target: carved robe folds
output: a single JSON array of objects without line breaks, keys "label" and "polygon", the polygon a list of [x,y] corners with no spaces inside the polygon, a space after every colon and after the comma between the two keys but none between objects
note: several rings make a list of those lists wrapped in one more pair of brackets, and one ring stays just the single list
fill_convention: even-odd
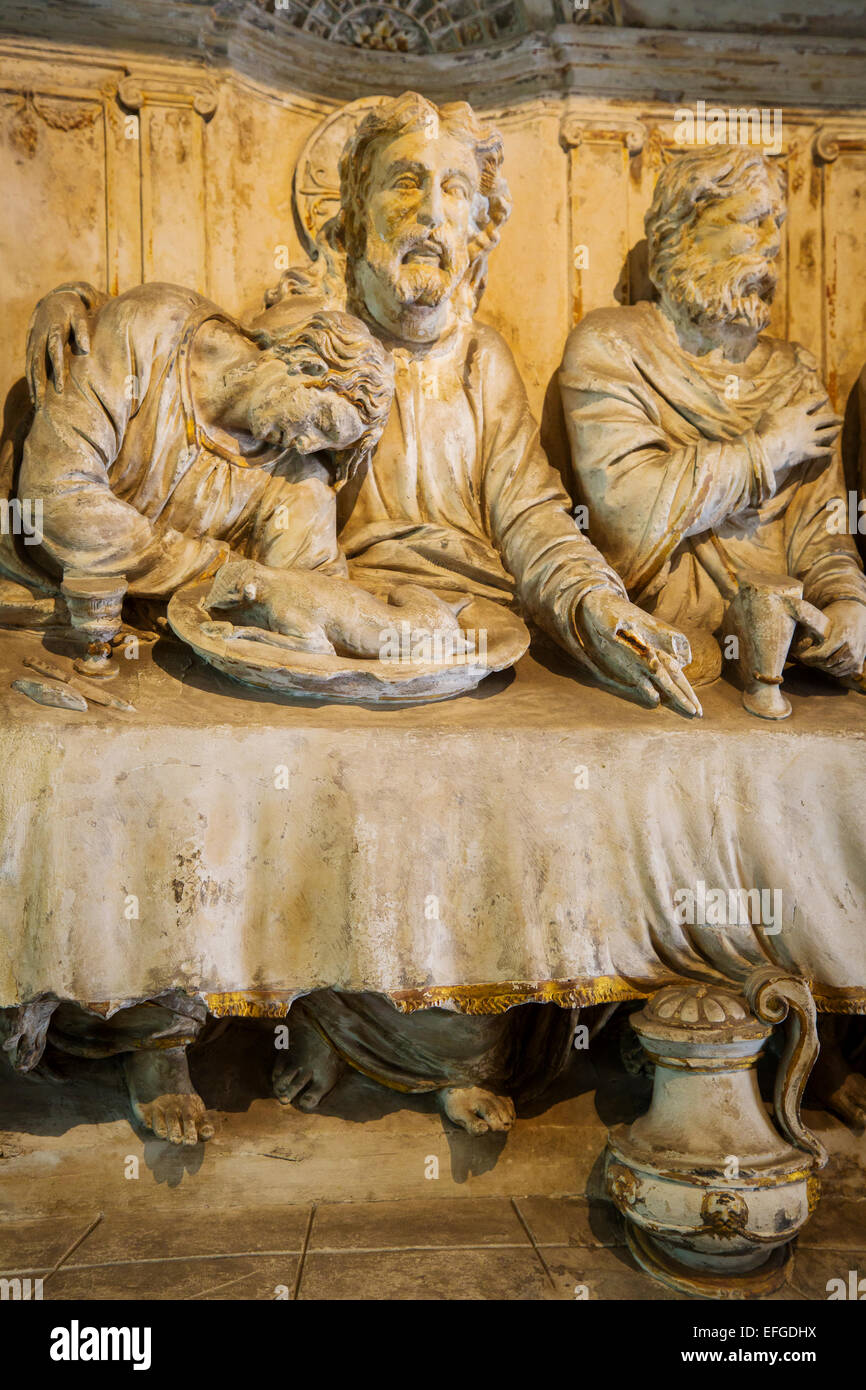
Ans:
[{"label": "carved robe folds", "polygon": [[542,449],[523,385],[509,349],[494,330],[475,323],[460,324],[430,348],[393,348],[396,365],[395,397],[389,421],[371,465],[343,490],[337,502],[342,523],[339,539],[352,575],[366,583],[399,578],[451,593],[470,593],[509,604],[517,596],[529,616],[548,630],[587,670],[597,670],[576,636],[572,615],[583,597],[593,589],[606,586],[623,593],[620,578],[574,525],[568,497]]},{"label": "carved robe folds", "polygon": [[564,355],[560,379],[579,497],[588,505],[590,534],[624,579],[631,599],[674,626],[715,631],[724,616],[726,577],[750,570],[802,579],[805,598],[819,609],[841,598],[866,603],[866,585],[852,537],[832,525],[838,498],[845,514],[845,490],[839,458],[808,463],[790,473],[778,491],[753,426],[769,406],[804,398],[822,389],[813,357],[800,346],[764,336],[744,367],[709,355],[698,358],[682,349],[673,328],[654,304],[640,303],[632,307],[595,311],[572,332]]},{"label": "carved robe folds", "polygon": [[189,378],[189,363],[197,332],[209,319],[232,321],[201,295],[174,286],[148,284],[106,302],[97,312],[88,355],[70,357],[67,385],[61,394],[50,388],[38,409],[24,447],[18,495],[43,504],[44,558],[55,567],[73,566],[93,574],[127,574],[130,593],[163,598],[228,559],[230,548],[272,565],[310,568],[335,561],[334,494],[319,478],[288,479],[276,448],[244,460],[230,436],[210,439],[198,421]]}]

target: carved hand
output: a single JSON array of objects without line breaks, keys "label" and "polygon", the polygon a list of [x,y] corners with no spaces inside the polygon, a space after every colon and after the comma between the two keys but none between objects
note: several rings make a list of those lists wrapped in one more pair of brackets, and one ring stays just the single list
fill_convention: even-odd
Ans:
[{"label": "carved hand", "polygon": [[825,607],[823,611],[831,626],[828,635],[819,644],[812,639],[801,640],[796,645],[794,654],[805,664],[813,665],[837,677],[856,676],[862,671],[866,660],[866,606],[856,601],[840,600]]},{"label": "carved hand", "polygon": [[757,422],[756,431],[772,464],[778,483],[790,468],[808,459],[829,457],[843,421],[830,407],[825,393],[817,392],[795,404],[785,404],[765,411]]},{"label": "carved hand", "polygon": [[606,589],[598,589],[590,592],[581,603],[575,619],[579,636],[595,660],[611,678],[634,689],[646,705],[655,706],[662,701],[687,716],[702,716],[702,707],[681,669],[691,658],[689,643],[683,635],[664,623],[646,614],[622,596]]},{"label": "carved hand", "polygon": [[28,330],[26,360],[26,377],[32,400],[37,407],[44,397],[47,387],[47,365],[49,361],[55,389],[59,394],[63,391],[65,375],[64,351],[67,344],[73,344],[76,351],[83,354],[89,352],[90,344],[87,318],[89,301],[91,306],[103,298],[94,288],[83,283],[80,287],[62,286],[40,300],[31,318]]}]

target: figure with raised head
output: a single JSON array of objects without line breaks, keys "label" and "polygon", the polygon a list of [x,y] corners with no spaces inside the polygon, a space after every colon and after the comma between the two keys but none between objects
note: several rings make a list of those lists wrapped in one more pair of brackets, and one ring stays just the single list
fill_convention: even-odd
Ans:
[{"label": "figure with raised head", "polygon": [[[791,707],[772,703],[796,621],[807,624],[791,647],[798,660],[847,683],[859,684],[866,654],[866,582],[854,539],[843,522],[849,513],[837,439],[842,421],[831,408],[813,356],[803,346],[768,335],[786,201],[782,168],[754,147],[714,147],[677,156],[661,172],[646,220],[650,276],[658,299],[592,312],[571,332],[559,373],[577,492],[588,508],[589,534],[622,576],[633,599],[649,612],[685,630],[704,679],[720,674],[719,638],[743,635],[755,687],[744,694],[744,703],[766,717],[783,717]],[[866,1121],[866,1082],[844,1060],[831,1021],[825,1021],[813,1086],[827,1105],[855,1125]],[[775,670],[761,671],[757,663],[775,654]],[[738,613],[748,630],[736,632]]]},{"label": "figure with raised head", "polygon": [[688,633],[703,678],[719,675],[721,656],[712,634],[724,636],[739,610],[751,610],[750,651],[778,666],[788,650],[775,628],[793,629],[795,620],[807,625],[793,644],[799,660],[839,678],[859,678],[866,655],[866,582],[852,537],[837,520],[848,513],[837,442],[841,421],[831,407],[812,355],[801,346],[766,333],[778,276],[779,230],[787,212],[781,167],[751,147],[714,147],[677,156],[660,173],[646,221],[650,276],[658,299],[592,312],[571,332],[559,373],[577,492],[588,509],[589,534],[622,577],[635,603]]},{"label": "figure with raised head", "polygon": [[[474,318],[486,279],[487,262],[510,210],[501,137],[461,102],[439,107],[412,93],[382,103],[366,115],[342,154],[339,212],[322,232],[316,265],[284,276],[253,328],[273,335],[321,308],[357,315],[395,361],[394,403],[375,453],[360,465],[337,496],[338,544],[348,563],[349,578],[370,587],[419,584],[452,605],[469,595],[515,605],[556,640],[582,668],[611,690],[649,705],[666,703],[687,716],[700,715],[700,706],[682,671],[690,652],[681,633],[632,605],[618,575],[575,524],[568,495],[544,454],[513,357],[500,335]],[[435,1008],[406,1017],[382,996],[322,990],[295,1005],[290,1016],[291,1047],[275,1068],[275,1088],[281,1099],[313,1107],[328,1092],[345,1062],[401,1091],[435,1091],[446,1114],[472,1132],[507,1129],[514,1118],[513,1095],[539,1089],[567,1056],[573,1023],[571,1011],[532,1006],[474,1018]],[[78,292],[68,291],[44,303],[32,327],[29,370],[38,390],[58,390],[71,337],[80,345],[89,310]]]}]

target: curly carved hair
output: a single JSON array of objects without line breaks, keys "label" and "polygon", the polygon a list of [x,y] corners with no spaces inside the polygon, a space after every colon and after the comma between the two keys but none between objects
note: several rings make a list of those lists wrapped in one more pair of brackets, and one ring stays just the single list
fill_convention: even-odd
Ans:
[{"label": "curly carved hair", "polygon": [[333,390],[356,409],[365,427],[363,435],[352,448],[334,453],[340,479],[349,478],[365,459],[372,455],[387,422],[394,392],[394,368],[392,359],[380,342],[358,318],[337,310],[320,310],[298,324],[294,324],[281,331],[261,330],[254,335],[260,347],[271,352],[285,363],[290,374],[311,379],[310,384],[324,390]]},{"label": "curly carved hair", "polygon": [[488,258],[512,209],[508,185],[501,171],[504,154],[500,132],[483,124],[466,102],[456,102],[437,107],[417,93],[408,92],[368,112],[344,150],[340,162],[340,212],[323,226],[317,238],[317,256],[312,265],[293,267],[283,273],[278,284],[264,296],[268,308],[286,298],[315,293],[332,305],[341,305],[353,297],[352,259],[364,250],[363,210],[368,193],[373,159],[378,145],[414,131],[437,127],[470,145],[479,168],[479,195],[476,203],[475,234],[470,244],[470,267],[460,289],[464,309],[471,315],[476,310],[486,284]]},{"label": "curly carved hair", "polygon": [[363,211],[369,190],[373,161],[378,148],[407,134],[431,129],[448,134],[470,146],[479,169],[479,191],[474,220],[476,232],[469,245],[470,266],[464,283],[469,290],[467,308],[474,313],[485,288],[488,256],[499,240],[500,230],[511,211],[510,193],[502,171],[503,145],[500,131],[483,123],[466,102],[454,102],[438,107],[417,93],[407,92],[373,109],[365,116],[339,160],[341,209],[333,237],[348,255],[347,279],[351,272],[352,258],[363,253],[365,237]]},{"label": "curly carved hair", "polygon": [[780,217],[785,213],[785,174],[778,162],[767,159],[761,149],[749,146],[726,145],[691,151],[675,157],[663,169],[656,183],[652,203],[644,219],[648,245],[648,259],[650,278],[657,289],[665,281],[669,267],[680,252],[684,233],[699,211],[708,204],[728,197],[766,177],[778,201]]}]

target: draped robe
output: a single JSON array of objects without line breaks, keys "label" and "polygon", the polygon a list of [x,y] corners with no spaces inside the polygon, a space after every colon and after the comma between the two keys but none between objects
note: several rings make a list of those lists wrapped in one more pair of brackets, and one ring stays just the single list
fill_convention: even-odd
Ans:
[{"label": "draped robe", "polygon": [[173,285],[147,284],[104,302],[93,317],[89,354],[69,356],[66,386],[61,394],[50,387],[35,414],[24,445],[17,493],[42,507],[42,557],[52,569],[73,568],[91,574],[126,575],[131,594],[166,598],[182,585],[213,571],[234,552],[272,565],[311,568],[337,564],[334,492],[305,462],[288,451],[261,447],[245,456],[238,442],[224,431],[204,428],[193,395],[189,368],[199,330],[214,319],[239,327],[204,297]]},{"label": "draped robe", "polygon": [[805,599],[821,609],[838,599],[866,602],[866,584],[852,536],[834,524],[835,515],[847,516],[847,500],[838,449],[830,459],[811,459],[791,469],[778,488],[755,426],[765,410],[824,392],[814,358],[802,346],[763,335],[745,363],[735,365],[714,352],[698,358],[681,348],[675,329],[657,305],[643,302],[633,306],[593,311],[571,332],[559,376],[578,496],[587,505],[589,534],[621,576],[633,600],[674,626],[716,631],[726,611],[728,577],[750,570],[802,580]]}]

